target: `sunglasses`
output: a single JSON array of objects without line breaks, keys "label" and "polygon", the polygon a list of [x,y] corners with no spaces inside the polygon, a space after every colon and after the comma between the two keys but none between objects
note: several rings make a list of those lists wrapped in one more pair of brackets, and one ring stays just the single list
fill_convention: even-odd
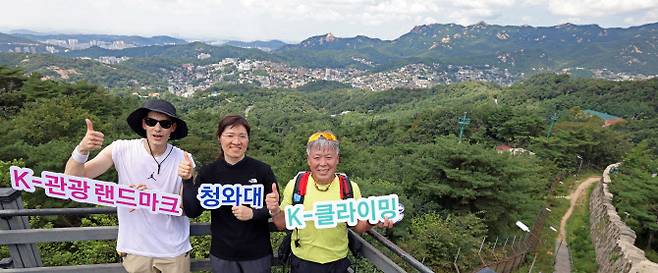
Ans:
[{"label": "sunglasses", "polygon": [[158,122],[163,129],[168,129],[172,126],[174,122],[171,120],[158,120],[146,117],[144,120],[145,124],[150,127],[154,127]]},{"label": "sunglasses", "polygon": [[310,143],[315,141],[322,137],[323,138],[330,141],[337,141],[337,137],[333,134],[325,131],[326,132],[319,132],[312,134],[309,138],[307,143]]}]

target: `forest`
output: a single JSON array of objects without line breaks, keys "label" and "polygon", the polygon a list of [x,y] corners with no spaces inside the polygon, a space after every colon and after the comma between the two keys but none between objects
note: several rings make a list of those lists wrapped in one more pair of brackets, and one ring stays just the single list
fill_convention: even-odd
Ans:
[{"label": "forest", "polygon": [[[252,126],[248,155],[271,165],[279,183],[286,184],[298,171],[305,170],[305,139],[316,130],[331,130],[338,136],[341,146],[339,171],[348,174],[365,195],[398,194],[406,209],[404,219],[386,234],[390,239],[437,272],[452,272],[454,255],[460,249],[459,268],[469,269],[478,264],[478,247],[484,236],[493,237],[520,233],[514,222],[532,223],[548,198],[547,192],[556,177],[566,177],[586,169],[600,172],[611,163],[624,162],[614,178],[617,210],[630,212],[627,222],[638,234],[638,247],[653,252],[658,251],[655,233],[658,229],[658,178],[654,177],[658,169],[658,79],[620,82],[579,78],[555,74],[540,74],[506,87],[480,82],[467,82],[422,89],[397,89],[379,92],[365,91],[330,82],[316,83],[297,89],[261,89],[239,86],[223,86],[220,92],[202,91],[189,98],[160,94],[175,105],[190,129],[188,137],[172,143],[193,154],[198,167],[213,162],[219,148],[215,134],[218,120],[229,113],[245,115]],[[65,163],[85,132],[85,117],[93,120],[95,129],[104,133],[106,146],[116,139],[136,138],[125,121],[128,114],[142,104],[143,100],[125,90],[113,90],[84,82],[68,83],[44,79],[37,73],[27,75],[21,70],[0,66],[0,186],[8,188],[8,166],[25,166],[39,173],[44,170],[63,172]],[[115,262],[114,241],[43,243],[40,248],[45,265],[61,265]],[[30,226],[35,228],[115,225],[117,217],[105,215],[83,217],[30,217]],[[83,204],[47,198],[43,191],[22,195],[26,208],[77,207]],[[586,108],[624,118],[624,122],[604,128],[602,119],[586,114]],[[193,258],[207,257],[209,240],[200,236],[193,239]],[[496,151],[499,144],[530,151],[518,154]],[[470,119],[459,139],[459,119],[465,115]],[[101,180],[116,181],[116,173],[108,172]],[[0,248],[0,258],[9,256],[6,248]],[[208,214],[194,221],[209,221]]]}]

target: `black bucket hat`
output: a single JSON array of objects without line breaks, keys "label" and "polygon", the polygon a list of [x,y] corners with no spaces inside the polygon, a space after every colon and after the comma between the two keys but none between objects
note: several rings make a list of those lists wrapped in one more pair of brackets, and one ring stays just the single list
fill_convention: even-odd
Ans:
[{"label": "black bucket hat", "polygon": [[175,107],[170,103],[164,100],[157,99],[155,100],[147,100],[142,107],[134,111],[128,116],[127,121],[132,130],[142,137],[146,137],[146,132],[142,126],[142,119],[151,111],[159,112],[168,116],[176,123],[176,130],[171,134],[170,139],[174,140],[184,138],[188,133],[188,129],[186,124],[184,121],[177,117]]}]

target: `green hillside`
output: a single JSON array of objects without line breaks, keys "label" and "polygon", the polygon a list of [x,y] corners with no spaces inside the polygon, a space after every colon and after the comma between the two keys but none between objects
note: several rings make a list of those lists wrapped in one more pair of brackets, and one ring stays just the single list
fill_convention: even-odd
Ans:
[{"label": "green hillside", "polygon": [[[543,208],[548,188],[555,177],[569,175],[578,170],[577,155],[582,155],[585,168],[600,170],[608,164],[629,156],[626,152],[644,139],[647,149],[657,150],[655,127],[658,111],[655,99],[656,81],[614,82],[579,79],[545,73],[509,87],[470,82],[417,90],[399,89],[381,92],[371,92],[346,88],[325,90],[316,86],[311,90],[249,89],[232,92],[229,85],[220,93],[201,92],[190,98],[164,96],[175,104],[190,127],[190,135],[174,144],[193,154],[200,167],[215,159],[217,148],[215,133],[217,120],[225,114],[244,114],[249,107],[248,119],[252,126],[248,154],[272,165],[279,182],[285,184],[298,171],[306,168],[304,144],[308,135],[317,130],[329,129],[337,134],[341,142],[341,163],[338,169],[360,185],[365,195],[397,193],[406,207],[405,218],[389,235],[391,239],[438,272],[450,271],[456,250],[461,249],[460,268],[465,270],[479,265],[478,250],[482,236],[493,237],[519,233],[514,225],[517,220],[532,224],[538,211]],[[126,116],[142,102],[137,97],[83,82],[69,83],[25,75],[20,71],[0,67],[0,127],[5,128],[0,136],[0,162],[17,160],[38,173],[44,170],[63,172],[65,161],[84,133],[84,118],[92,118],[96,129],[105,133],[105,145],[116,139],[135,137],[125,122]],[[41,249],[45,264],[81,264],[93,262],[114,262],[112,255],[100,260],[75,253],[114,251],[112,242],[85,242],[85,244],[57,243]],[[105,216],[86,217],[36,218],[31,223],[33,227],[112,224],[115,219]],[[78,204],[47,198],[40,192],[24,196],[28,207],[70,207]],[[585,107],[627,118],[627,123],[606,128],[601,127],[602,121],[583,114]],[[494,147],[501,144],[528,149],[536,154],[514,156],[496,151]],[[461,143],[458,138],[458,118],[465,113],[471,118]],[[556,110],[559,118],[550,138],[545,137],[549,126],[546,118]],[[115,182],[116,178],[111,172],[100,178]],[[197,247],[192,256],[201,257],[204,252]]]},{"label": "green hillside", "polygon": [[26,71],[39,73],[39,74],[53,79],[64,80],[69,82],[84,81],[95,84],[110,87],[129,87],[136,88],[157,86],[161,87],[166,85],[166,77],[155,75],[150,73],[145,69],[132,67],[124,65],[110,65],[87,59],[72,59],[50,54],[31,54],[9,53],[0,53],[0,63],[6,66],[19,67]]}]

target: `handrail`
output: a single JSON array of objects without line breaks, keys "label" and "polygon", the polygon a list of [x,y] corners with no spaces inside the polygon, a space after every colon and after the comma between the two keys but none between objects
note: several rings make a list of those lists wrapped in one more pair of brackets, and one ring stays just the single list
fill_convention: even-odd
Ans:
[{"label": "handrail", "polygon": [[426,266],[409,254],[382,235],[376,231],[372,229],[366,232],[373,237],[385,246],[390,250],[401,258],[415,269],[422,273],[434,273],[430,268]]},{"label": "handrail", "polygon": [[[85,241],[90,240],[113,240],[117,238],[118,226],[98,226],[96,227],[74,227],[64,228],[42,229],[30,229],[4,230],[0,231],[0,240],[5,244],[27,244],[45,242]],[[191,223],[190,228],[190,235],[195,236],[210,235],[210,223]]]},{"label": "handrail", "polygon": [[391,273],[405,273],[407,272],[380,251],[372,245],[370,244],[355,232],[351,230],[348,230],[349,233],[348,236],[352,236],[364,246],[360,250],[360,254],[374,264],[376,267],[384,272]]},{"label": "handrail", "polygon": [[[123,266],[119,263],[111,263],[107,264],[91,264],[85,265],[65,266],[43,267],[21,268],[0,269],[0,272],[5,273],[115,273],[120,272],[125,273]],[[208,270],[210,267],[210,261],[207,259],[195,260],[191,260],[191,270],[192,272],[204,270]]]},{"label": "handrail", "polygon": [[79,215],[102,214],[112,214],[116,213],[116,208],[110,207],[91,207],[87,208],[52,208],[30,209],[8,209],[0,210],[0,218],[5,218],[17,216],[50,216],[73,215]]},{"label": "handrail", "polygon": [[[42,242],[51,242],[97,240],[109,240],[116,239],[118,226],[101,226],[99,227],[80,227],[45,229],[34,229],[0,230],[0,241],[5,245],[31,244]],[[0,218],[6,219],[17,216],[50,216],[73,215],[108,214],[116,214],[116,208],[108,207],[91,207],[89,208],[56,208],[34,209],[0,209]],[[110,273],[121,272],[122,267],[118,264],[98,264],[92,265],[44,267],[4,269],[1,272],[47,272]],[[385,272],[406,273],[406,271],[356,233],[350,231],[350,236],[354,236],[364,244],[360,254],[371,262],[379,269]],[[372,229],[368,233],[414,268],[423,273],[434,273],[432,271],[409,254]],[[190,223],[190,236],[210,235],[210,223]],[[199,270],[208,269],[208,259],[192,261],[192,268]]]}]

